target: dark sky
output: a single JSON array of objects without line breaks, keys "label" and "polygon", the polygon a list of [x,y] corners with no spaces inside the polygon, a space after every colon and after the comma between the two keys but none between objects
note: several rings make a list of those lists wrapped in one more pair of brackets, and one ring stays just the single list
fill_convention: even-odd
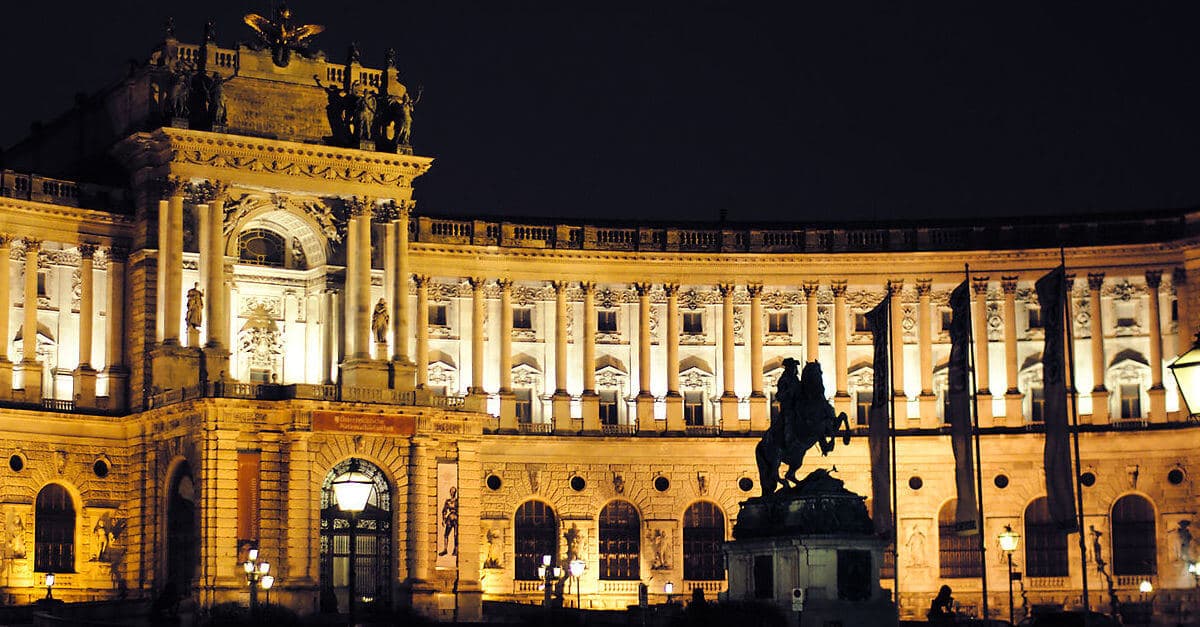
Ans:
[{"label": "dark sky", "polygon": [[[339,63],[350,40],[359,41],[365,66],[380,67],[385,47],[395,46],[406,83],[425,86],[413,131],[417,152],[438,158],[431,172],[417,182],[419,210],[426,213],[631,219],[714,220],[724,207],[732,220],[797,221],[923,217],[987,217],[1171,208],[1200,204],[1200,11],[1190,3],[1054,3],[888,2],[757,3],[740,1],[372,1],[291,1],[296,19],[329,27],[316,41]],[[162,22],[173,14],[181,41],[198,42],[205,19],[214,20],[220,45],[251,38],[241,14],[271,11],[268,0],[196,2],[125,0],[117,2],[7,2],[0,17],[0,48],[7,74],[0,120],[0,145],[10,145],[38,120],[70,107],[75,92],[94,90],[121,77],[129,57],[144,58],[162,35]]]}]

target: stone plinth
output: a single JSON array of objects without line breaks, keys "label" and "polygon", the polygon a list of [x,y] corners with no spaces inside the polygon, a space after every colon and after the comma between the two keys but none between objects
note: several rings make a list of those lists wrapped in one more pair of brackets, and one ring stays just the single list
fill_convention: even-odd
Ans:
[{"label": "stone plinth", "polygon": [[347,359],[341,364],[343,385],[347,387],[366,388],[380,390],[388,388],[388,362],[369,359]]},{"label": "stone plinth", "polygon": [[201,353],[198,349],[181,347],[176,344],[162,344],[150,352],[152,386],[164,391],[198,385],[200,383]]},{"label": "stone plinth", "polygon": [[[896,608],[878,581],[886,542],[876,536],[862,497],[845,489],[842,482],[819,468],[794,487],[781,490],[767,497],[756,497],[742,503],[733,533],[736,540],[725,544],[729,570],[729,600],[771,602],[788,614],[790,626],[817,627],[836,621],[849,625],[897,625]],[[797,588],[803,589],[805,597],[803,612],[793,612],[793,590]]]}]

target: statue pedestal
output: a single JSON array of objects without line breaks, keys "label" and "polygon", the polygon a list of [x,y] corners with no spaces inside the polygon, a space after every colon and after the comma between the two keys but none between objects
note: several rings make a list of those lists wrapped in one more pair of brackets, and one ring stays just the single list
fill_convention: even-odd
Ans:
[{"label": "statue pedestal", "polygon": [[200,370],[202,354],[200,350],[182,347],[177,344],[162,344],[150,351],[151,373],[152,386],[161,391],[165,391],[198,385],[201,381]]},{"label": "statue pedestal", "polygon": [[[897,625],[896,607],[879,583],[879,574],[886,542],[876,536],[862,497],[845,489],[842,481],[832,477],[821,468],[804,478],[797,487],[782,489],[769,496],[752,498],[741,503],[733,540],[725,544],[729,583],[728,600],[757,600],[773,603],[790,616],[789,624],[804,627],[819,627],[837,622],[848,625]],[[803,611],[793,611],[793,589],[804,589]]]},{"label": "statue pedestal", "polygon": [[388,366],[387,362],[368,359],[358,359],[350,358],[341,363],[343,388],[365,388],[375,390],[382,390],[388,388]]},{"label": "statue pedestal", "polygon": [[73,374],[74,396],[75,406],[78,408],[94,408],[97,406],[96,397],[96,390],[97,372],[89,366],[83,365],[76,368]]}]

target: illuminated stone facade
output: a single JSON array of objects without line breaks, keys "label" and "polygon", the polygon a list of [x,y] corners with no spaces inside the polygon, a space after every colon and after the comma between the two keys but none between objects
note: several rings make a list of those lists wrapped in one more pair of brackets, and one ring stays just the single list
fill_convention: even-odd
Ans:
[{"label": "illuminated stone facade", "polygon": [[[481,599],[541,599],[535,564],[543,551],[584,560],[584,606],[615,608],[635,601],[639,581],[661,598],[664,583],[714,596],[726,589],[719,540],[728,538],[741,501],[758,492],[752,449],[769,419],[771,394],[785,356],[821,360],[833,404],[855,419],[872,386],[871,345],[860,318],[891,289],[897,338],[899,572],[903,612],[918,615],[944,582],[964,605],[979,606],[978,565],[939,532],[939,514],[953,510],[953,462],[940,402],[946,387],[948,294],[971,266],[979,368],[986,559],[992,608],[1006,613],[1005,557],[993,538],[1008,524],[1024,535],[1017,562],[1028,604],[1078,604],[1083,581],[1077,536],[1062,539],[1041,524],[1040,363],[1042,329],[1032,282],[1058,263],[1061,242],[1072,281],[1074,339],[1086,511],[1121,602],[1139,602],[1138,581],[1152,580],[1160,610],[1200,611],[1185,560],[1200,559],[1200,548],[1182,544],[1200,501],[1192,473],[1200,438],[1163,366],[1188,346],[1197,327],[1198,213],[1171,212],[1056,221],[838,226],[610,226],[447,219],[415,214],[410,187],[433,160],[396,150],[325,146],[327,98],[311,76],[336,84],[351,75],[378,89],[381,71],[296,56],[282,68],[265,52],[187,46],[168,38],[146,66],[96,99],[106,118],[82,107],[9,151],[0,183],[0,393],[0,449],[10,463],[0,469],[0,596],[17,603],[42,596],[42,573],[56,570],[55,597],[71,600],[155,594],[175,578],[203,605],[247,596],[238,547],[254,540],[278,579],[273,597],[302,611],[319,609],[326,589],[346,608],[344,530],[329,508],[328,483],[353,457],[379,482],[357,591],[375,602],[412,605],[445,619],[477,617]],[[201,131],[166,113],[172,77],[201,59],[228,75],[226,123]],[[861,495],[870,492],[865,439],[859,438],[819,462]],[[96,163],[124,167],[129,179],[92,184],[63,142],[90,128],[83,150]],[[1089,556],[1087,575],[1092,607],[1106,607],[1109,586]],[[446,535],[448,485],[457,489],[456,529]]]}]

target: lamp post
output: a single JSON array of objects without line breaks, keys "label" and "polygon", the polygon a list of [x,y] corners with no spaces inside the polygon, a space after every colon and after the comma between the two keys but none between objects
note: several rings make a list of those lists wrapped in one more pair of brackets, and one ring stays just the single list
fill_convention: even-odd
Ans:
[{"label": "lamp post", "polygon": [[250,608],[252,613],[257,611],[257,588],[261,580],[265,577],[269,577],[270,564],[266,560],[259,561],[259,551],[256,547],[248,550],[247,559],[243,564],[243,568],[246,575],[250,598]]},{"label": "lamp post", "polygon": [[335,478],[331,485],[338,508],[350,515],[348,569],[347,581],[348,587],[348,613],[349,623],[353,626],[355,617],[356,551],[356,540],[355,536],[358,514],[364,510],[373,488],[373,481],[359,470],[359,460],[352,458],[347,472]]},{"label": "lamp post", "polygon": [[1200,413],[1200,333],[1198,333],[1192,347],[1168,365],[1176,381],[1180,394],[1183,398],[1189,417]]},{"label": "lamp post", "polygon": [[1010,616],[1009,622],[1014,624],[1014,618],[1015,614],[1014,609],[1013,582],[1013,564],[1012,557],[1019,544],[1020,535],[1013,531],[1010,525],[1005,525],[1004,531],[999,534],[998,538],[1000,547],[1007,554],[1008,584],[1008,589]]},{"label": "lamp post", "polygon": [[55,582],[55,574],[52,572],[48,572],[45,576],[44,581],[47,593],[45,598],[48,600],[53,600],[52,593],[52,588]]},{"label": "lamp post", "polygon": [[664,585],[664,592],[666,596],[668,605],[672,604],[672,596],[674,592],[674,585],[672,581],[667,581]]},{"label": "lamp post", "polygon": [[581,601],[580,578],[584,571],[586,566],[585,562],[581,559],[576,558],[569,562],[569,571],[574,580],[574,583],[577,594],[577,602],[576,606],[578,610],[581,610]]},{"label": "lamp post", "polygon": [[538,569],[538,576],[543,580],[544,600],[543,604],[548,612],[551,605],[551,599],[553,584],[563,576],[563,570],[557,566],[551,566],[552,562],[552,555],[543,555],[542,560],[542,564]]},{"label": "lamp post", "polygon": [[275,579],[273,575],[264,575],[261,579],[260,585],[266,593],[266,605],[269,611],[270,603],[270,591],[273,586]]}]

